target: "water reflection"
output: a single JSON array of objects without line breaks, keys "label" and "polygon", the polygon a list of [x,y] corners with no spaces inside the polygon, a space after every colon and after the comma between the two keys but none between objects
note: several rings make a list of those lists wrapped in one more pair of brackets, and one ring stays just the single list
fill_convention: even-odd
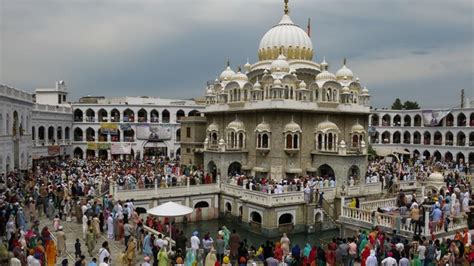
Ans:
[{"label": "water reflection", "polygon": [[[248,245],[257,247],[261,244],[264,244],[266,240],[270,240],[274,242],[280,240],[281,236],[273,238],[268,238],[250,231],[242,227],[240,223],[231,220],[223,219],[217,219],[219,220],[203,221],[185,224],[179,224],[179,227],[182,228],[188,240],[195,230],[199,231],[199,237],[202,238],[206,232],[210,232],[213,239],[215,239],[218,231],[224,224],[231,232],[234,228],[239,234],[241,239],[247,239]],[[307,233],[302,233],[294,234],[287,232],[287,234],[291,241],[292,245],[297,244],[302,248],[306,243],[315,244],[326,244],[334,237],[340,236],[338,228],[333,230],[321,231],[309,234]]]}]

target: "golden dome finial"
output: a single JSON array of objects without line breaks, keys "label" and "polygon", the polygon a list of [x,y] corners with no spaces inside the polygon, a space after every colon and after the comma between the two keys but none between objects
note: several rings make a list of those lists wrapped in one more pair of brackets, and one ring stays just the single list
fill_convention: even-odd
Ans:
[{"label": "golden dome finial", "polygon": [[226,64],[229,68],[230,65],[230,61],[231,60],[227,59]]},{"label": "golden dome finial", "polygon": [[285,5],[284,10],[284,12],[287,16],[289,12],[288,3],[289,0],[284,0]]}]

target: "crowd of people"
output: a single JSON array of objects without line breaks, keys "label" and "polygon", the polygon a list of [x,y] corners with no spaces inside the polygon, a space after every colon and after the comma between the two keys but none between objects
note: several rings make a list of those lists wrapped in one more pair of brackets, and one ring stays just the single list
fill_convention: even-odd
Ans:
[{"label": "crowd of people", "polygon": [[[0,264],[5,263],[12,265],[137,265],[237,265],[250,263],[274,265],[353,265],[353,261],[360,261],[362,265],[434,265],[445,262],[454,263],[474,262],[474,250],[469,231],[459,232],[451,239],[426,239],[420,235],[425,205],[431,205],[430,229],[454,223],[456,218],[469,212],[471,185],[457,166],[442,164],[430,165],[424,162],[402,163],[398,162],[376,161],[370,163],[367,176],[382,174],[404,180],[413,176],[417,179],[437,168],[442,170],[448,188],[436,194],[429,194],[419,203],[415,196],[399,193],[397,205],[400,219],[413,225],[415,238],[407,240],[375,227],[373,231],[345,239],[335,239],[330,243],[307,244],[303,247],[292,243],[286,234],[278,242],[267,241],[259,246],[248,245],[246,239],[241,239],[237,231],[224,227],[202,234],[196,230],[192,235],[184,235],[183,225],[154,217],[143,215],[143,211],[136,207],[133,199],[124,201],[116,200],[107,193],[111,182],[116,182],[120,189],[143,188],[157,184],[161,187],[178,186],[183,182],[182,177],[189,177],[193,184],[210,183],[215,182],[214,177],[196,168],[183,166],[176,160],[161,158],[154,160],[139,161],[59,160],[36,166],[29,172],[10,172],[0,178],[7,181],[0,189]],[[305,201],[322,204],[323,194],[319,189],[336,185],[334,176],[313,177],[304,176],[276,181],[269,178],[257,178],[234,174],[230,182],[248,189],[269,193],[281,193],[295,191],[304,191]],[[66,236],[63,226],[69,223],[78,223],[82,229],[74,240],[74,252],[66,247]],[[110,247],[111,243],[120,247],[122,251],[114,258]],[[349,204],[355,208],[359,207],[358,198]],[[104,236],[107,241],[99,241]],[[394,225],[396,234],[399,229]]]}]

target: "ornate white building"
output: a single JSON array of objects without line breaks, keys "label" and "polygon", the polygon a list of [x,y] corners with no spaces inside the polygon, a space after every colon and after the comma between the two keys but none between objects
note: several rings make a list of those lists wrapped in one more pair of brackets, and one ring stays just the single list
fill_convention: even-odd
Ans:
[{"label": "ornate white building", "polygon": [[168,156],[173,157],[181,153],[180,148],[181,131],[179,122],[180,118],[190,116],[200,116],[204,106],[196,104],[195,101],[163,99],[154,97],[129,97],[115,98],[93,97],[84,97],[78,102],[72,104],[74,120],[73,131],[73,153],[75,157],[126,158],[141,158],[145,155],[152,156]]},{"label": "ornate white building", "polygon": [[325,59],[320,62],[312,61],[315,53],[310,36],[291,20],[287,5],[280,21],[262,37],[258,50],[258,61],[252,64],[248,63],[234,71],[228,63],[216,81],[206,88],[206,104],[207,132],[204,144],[204,164],[210,172],[216,174],[220,172],[223,177],[237,173],[245,173],[257,176],[270,176],[276,179],[307,174],[329,175],[344,180],[349,175],[359,175],[366,170],[367,157],[366,153],[367,131],[370,94],[360,81],[348,67],[346,60],[335,74],[329,72],[329,64]]},{"label": "ornate white building", "polygon": [[61,81],[57,83],[55,88],[49,89],[37,89],[34,94],[4,85],[0,85],[0,151],[0,174],[14,169],[27,170],[32,164],[32,160],[61,155],[67,157],[70,153],[70,143],[69,136],[72,125],[72,118],[71,109],[67,103],[67,91],[64,82]]},{"label": "ornate white building", "polygon": [[[371,133],[370,140],[372,146],[376,149],[382,148],[388,152],[394,151],[404,153],[408,156],[422,156],[429,159],[433,157],[437,160],[458,161],[462,159],[465,162],[474,163],[474,102],[467,101],[464,108],[440,109],[400,110],[390,110],[380,109],[372,110],[370,118]],[[431,114],[440,114],[445,116],[434,124],[426,120],[432,116]],[[425,117],[427,113],[429,117]]]}]

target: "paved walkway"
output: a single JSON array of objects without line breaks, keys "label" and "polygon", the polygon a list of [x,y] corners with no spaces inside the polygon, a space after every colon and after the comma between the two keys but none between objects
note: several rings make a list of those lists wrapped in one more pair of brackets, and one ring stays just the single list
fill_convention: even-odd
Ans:
[{"label": "paved walkway", "polygon": [[[68,259],[70,265],[74,265],[75,260],[75,243],[77,238],[80,238],[81,248],[82,254],[86,256],[86,261],[87,263],[91,261],[92,257],[89,256],[88,252],[87,247],[83,238],[82,228],[82,224],[77,223],[74,216],[74,219],[70,222],[62,221],[61,224],[66,235],[66,246],[67,252],[66,254],[62,254],[61,258],[58,258],[58,265],[60,265],[61,261],[66,258]],[[98,260],[98,251],[104,241],[108,241],[111,254],[111,260],[116,262],[118,256],[121,252],[125,250],[125,247],[122,241],[109,240],[106,236],[106,230],[97,240],[97,243],[94,252],[95,256]],[[44,226],[48,226],[49,229],[53,228],[52,221],[47,218],[43,215],[40,219],[40,229]],[[136,265],[143,261],[143,257],[140,252],[137,252],[137,258]],[[56,237],[56,232],[52,232],[55,237]],[[114,263],[114,265],[118,265],[117,263]]]}]

